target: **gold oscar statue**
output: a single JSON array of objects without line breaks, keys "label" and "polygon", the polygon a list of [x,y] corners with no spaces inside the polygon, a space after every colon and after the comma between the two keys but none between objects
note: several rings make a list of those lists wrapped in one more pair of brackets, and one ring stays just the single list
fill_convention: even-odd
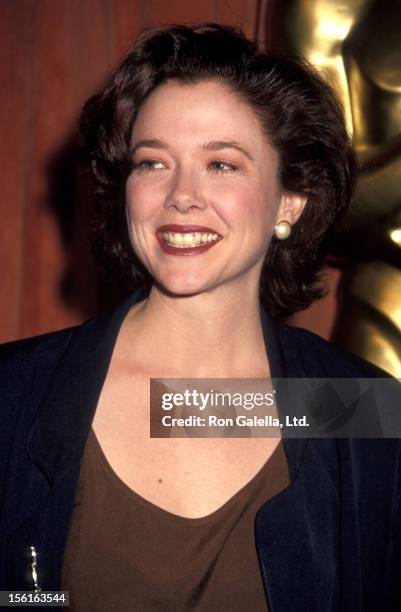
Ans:
[{"label": "gold oscar statue", "polygon": [[334,341],[383,368],[397,377],[401,378],[401,0],[266,0],[261,38],[269,49],[292,52],[303,56],[320,71],[335,89],[342,103],[347,123],[359,161],[361,172],[353,208],[351,227],[342,244],[343,252],[351,263],[343,277],[343,300]]}]

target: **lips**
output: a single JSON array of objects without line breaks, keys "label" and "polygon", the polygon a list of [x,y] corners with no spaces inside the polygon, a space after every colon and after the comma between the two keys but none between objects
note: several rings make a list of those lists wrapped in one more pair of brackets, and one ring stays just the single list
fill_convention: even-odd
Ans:
[{"label": "lips", "polygon": [[184,225],[171,224],[162,226],[156,231],[156,236],[161,247],[165,253],[177,255],[194,255],[205,252],[211,248],[221,240],[223,237],[210,227],[197,225]]}]

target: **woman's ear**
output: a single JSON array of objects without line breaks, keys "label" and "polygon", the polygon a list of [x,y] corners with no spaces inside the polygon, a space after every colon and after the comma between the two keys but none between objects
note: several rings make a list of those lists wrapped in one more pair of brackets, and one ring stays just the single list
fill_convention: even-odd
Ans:
[{"label": "woman's ear", "polygon": [[276,219],[276,224],[285,221],[291,225],[291,226],[297,222],[301,215],[307,203],[307,196],[301,193],[289,192],[284,192],[281,198]]}]

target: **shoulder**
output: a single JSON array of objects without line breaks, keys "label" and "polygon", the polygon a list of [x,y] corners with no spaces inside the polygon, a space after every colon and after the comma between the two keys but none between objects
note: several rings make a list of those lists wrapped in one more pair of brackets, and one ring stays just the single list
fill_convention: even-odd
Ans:
[{"label": "shoulder", "polygon": [[60,331],[52,332],[25,339],[5,343],[0,345],[0,419],[3,431],[23,417],[29,420],[35,411],[38,404],[57,365],[68,345],[75,328],[69,328]]},{"label": "shoulder", "polygon": [[51,362],[57,360],[58,356],[64,351],[68,344],[72,334],[76,328],[73,327],[62,330],[48,333],[24,339],[8,342],[0,345],[0,375],[3,376],[14,371],[20,371],[34,365],[38,362],[42,363],[45,361]]},{"label": "shoulder", "polygon": [[346,350],[336,346],[317,335],[304,329],[283,324],[277,323],[277,331],[286,355],[302,364],[304,370],[307,376],[314,377],[321,377],[346,378],[350,377],[367,378],[390,378],[390,374],[377,366]]},{"label": "shoulder", "polygon": [[[315,334],[305,329],[279,324],[279,334],[287,355],[290,351],[293,359],[301,362],[304,375],[311,378],[344,379],[353,379],[350,385],[335,387],[340,397],[355,393],[359,398],[361,379],[382,379],[375,382],[366,380],[367,388],[362,384],[365,393],[366,389],[374,389],[377,404],[361,403],[364,410],[375,408],[380,413],[383,423],[376,428],[377,424],[366,421],[366,411],[362,415],[362,424],[372,426],[371,435],[360,433],[361,437],[346,436],[338,439],[338,443],[348,464],[359,461],[361,466],[371,464],[377,467],[385,464],[385,471],[391,481],[392,475],[397,478],[399,490],[401,486],[401,440],[399,436],[401,429],[401,419],[398,408],[401,404],[401,386],[398,380],[392,377],[389,373],[355,354],[334,345]],[[311,441],[312,445],[322,449],[330,442],[317,438]],[[382,424],[386,424],[386,435],[382,434]],[[354,405],[350,401],[344,405]],[[367,394],[366,401],[372,397]],[[389,433],[390,423],[393,427]],[[365,430],[361,425],[361,432]],[[354,426],[358,429],[358,423]]]}]

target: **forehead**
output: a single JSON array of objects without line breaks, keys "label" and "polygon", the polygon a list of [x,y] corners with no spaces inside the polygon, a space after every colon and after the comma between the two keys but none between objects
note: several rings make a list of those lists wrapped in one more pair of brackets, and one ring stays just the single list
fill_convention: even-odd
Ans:
[{"label": "forehead", "polygon": [[184,84],[177,81],[169,81],[156,88],[140,108],[133,129],[132,137],[134,141],[138,139],[163,136],[175,139],[182,137],[194,139],[198,136],[202,138],[241,140],[250,144],[269,144],[259,118],[252,107],[237,93],[232,91],[224,82],[210,80],[192,84]]}]

